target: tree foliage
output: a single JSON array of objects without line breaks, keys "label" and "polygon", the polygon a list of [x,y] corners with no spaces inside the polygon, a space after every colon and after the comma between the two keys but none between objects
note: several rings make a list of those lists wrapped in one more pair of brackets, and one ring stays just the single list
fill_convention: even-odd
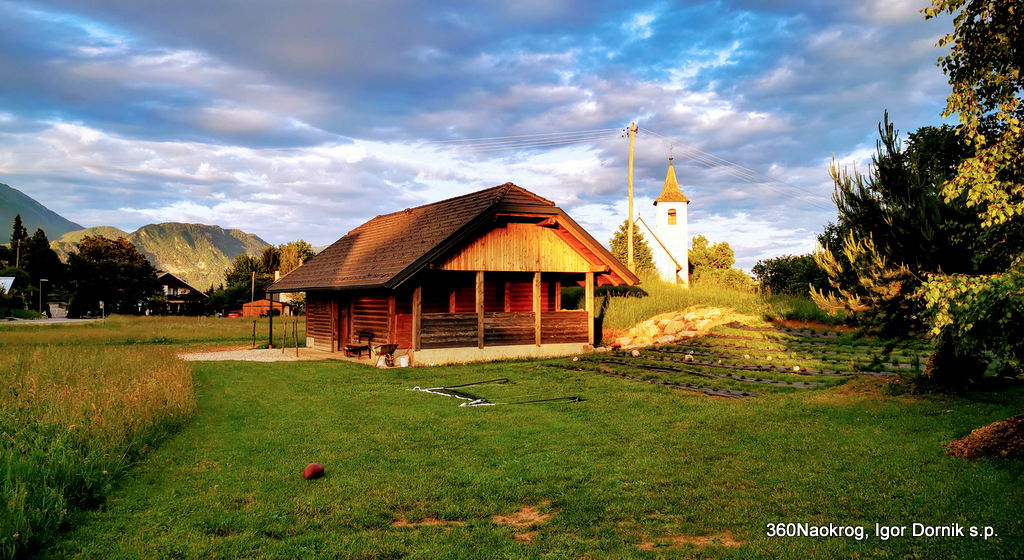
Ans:
[{"label": "tree foliage", "polygon": [[829,277],[830,290],[812,289],[812,297],[819,306],[829,311],[844,310],[855,312],[862,323],[877,328],[888,335],[906,335],[925,328],[925,303],[915,295],[925,274],[941,272],[975,273],[995,269],[1002,261],[1013,236],[1002,236],[1004,243],[992,243],[976,213],[968,209],[963,198],[948,200],[942,196],[943,184],[954,175],[959,164],[971,152],[952,126],[926,127],[910,133],[905,147],[887,113],[879,127],[879,138],[869,171],[865,173],[844,169],[833,163],[829,169],[835,188],[833,198],[838,210],[838,223],[829,225],[819,239],[816,261]]},{"label": "tree foliage", "polygon": [[689,257],[690,273],[694,274],[703,269],[728,269],[735,263],[734,252],[726,241],[710,244],[709,240],[703,235],[697,235],[692,239]]},{"label": "tree foliage", "polygon": [[299,240],[285,244],[279,246],[279,268],[282,275],[287,274],[305,262],[316,254],[311,245],[303,240]]},{"label": "tree foliage", "polygon": [[[224,284],[216,290],[211,290],[208,304],[213,311],[222,312],[238,309],[246,302],[264,297],[266,290],[274,281],[275,272],[279,271],[283,275],[295,269],[315,254],[311,245],[302,240],[275,246],[266,247],[258,256],[243,254],[237,256],[225,274]],[[302,295],[292,295],[291,299],[293,303],[302,302]]]},{"label": "tree foliage", "polygon": [[824,290],[829,288],[828,277],[824,271],[815,261],[813,253],[795,256],[791,255],[785,255],[758,261],[752,269],[752,273],[759,283],[762,289],[771,294],[787,294],[807,297],[812,287],[818,290]]},{"label": "tree foliage", "polygon": [[99,302],[103,300],[106,313],[139,313],[144,310],[150,298],[159,294],[161,289],[156,277],[156,270],[131,242],[124,238],[113,240],[98,236],[86,236],[77,245],[76,249],[68,256],[68,289],[70,294],[69,315],[75,317],[91,314],[100,314]]},{"label": "tree foliage", "polygon": [[734,252],[727,242],[720,242],[711,244],[705,236],[699,235],[693,238],[689,255],[690,279],[694,284],[715,284],[735,289],[749,290],[752,286],[752,279],[742,271],[738,269],[731,268],[735,261]]},{"label": "tree foliage", "polygon": [[[638,227],[634,226],[633,231],[634,259],[637,273],[653,272],[655,268],[652,249]],[[628,265],[628,220],[624,220],[610,241],[611,253],[622,263]]]},{"label": "tree foliage", "polygon": [[[957,167],[957,174],[944,184],[942,193],[947,201],[961,199],[977,213],[989,245],[1002,245],[992,264],[999,269],[976,275],[950,274],[947,270],[928,275],[919,292],[931,317],[930,332],[941,341],[936,355],[960,355],[970,352],[991,355],[1011,371],[1020,371],[1024,362],[1024,338],[1017,333],[1024,322],[1024,253],[1019,242],[1024,223],[1024,129],[1022,125],[1024,81],[1024,11],[1016,0],[932,0],[932,7],[924,10],[927,20],[946,12],[954,16],[954,30],[939,40],[938,47],[949,46],[948,54],[938,59],[952,87],[943,116],[957,115],[961,124],[960,134],[973,153]],[[943,371],[943,360],[935,360],[934,376],[948,378],[957,374],[950,367]]]}]

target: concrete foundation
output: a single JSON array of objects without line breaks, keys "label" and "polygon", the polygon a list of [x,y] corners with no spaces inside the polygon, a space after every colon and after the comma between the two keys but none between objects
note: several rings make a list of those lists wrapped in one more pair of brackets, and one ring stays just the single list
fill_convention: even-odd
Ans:
[{"label": "concrete foundation", "polygon": [[448,348],[419,350],[414,352],[410,351],[411,365],[416,366],[424,366],[525,358],[541,358],[563,356],[582,353],[587,351],[592,347],[585,343],[563,343],[559,344],[547,344],[542,346],[530,345],[497,346],[481,348]]}]

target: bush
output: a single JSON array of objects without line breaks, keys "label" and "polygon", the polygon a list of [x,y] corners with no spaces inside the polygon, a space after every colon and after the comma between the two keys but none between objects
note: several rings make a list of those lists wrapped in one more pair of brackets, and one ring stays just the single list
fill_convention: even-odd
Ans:
[{"label": "bush", "polygon": [[848,314],[841,310],[832,315],[823,310],[814,302],[806,297],[791,295],[775,295],[767,298],[768,310],[764,313],[765,320],[789,320],[819,322],[829,324],[844,324],[850,321]]},{"label": "bush", "polygon": [[759,283],[762,289],[769,295],[778,295],[785,294],[790,295],[805,296],[809,295],[809,287],[813,287],[820,291],[830,290],[827,274],[816,263],[812,254],[806,254],[797,256],[787,255],[759,261],[752,269],[752,273]]},{"label": "bush", "polygon": [[753,282],[751,278],[741,270],[730,268],[710,268],[698,267],[690,281],[694,284],[701,287],[713,285],[722,288],[743,291],[749,291],[753,289]]}]

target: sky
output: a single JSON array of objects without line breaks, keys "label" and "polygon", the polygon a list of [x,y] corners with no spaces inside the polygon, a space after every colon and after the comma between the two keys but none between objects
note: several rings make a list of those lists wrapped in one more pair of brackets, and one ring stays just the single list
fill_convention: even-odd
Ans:
[{"label": "sky", "polygon": [[948,17],[925,21],[918,12],[925,0],[648,2],[517,0],[511,2],[275,0],[179,0],[159,3],[92,0],[0,1],[0,179],[84,227],[108,225],[130,231],[149,223],[172,221],[212,224],[249,231],[274,244],[302,238],[316,246],[329,244],[371,217],[512,181],[555,202],[604,243],[626,216],[627,141],[623,130],[637,121],[635,186],[637,214],[652,218],[670,155],[689,205],[689,231],[732,245],[739,265],[748,270],[760,259],[812,251],[816,236],[835,215],[828,162],[867,169],[884,110],[903,133],[940,123],[949,85],[936,63],[938,38],[952,29]]}]

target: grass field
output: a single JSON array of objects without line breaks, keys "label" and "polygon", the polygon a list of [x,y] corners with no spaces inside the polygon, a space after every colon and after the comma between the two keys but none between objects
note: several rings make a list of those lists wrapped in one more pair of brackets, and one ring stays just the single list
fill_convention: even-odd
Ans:
[{"label": "grass field", "polygon": [[[339,557],[350,558],[1020,558],[1024,553],[1024,470],[1020,463],[985,460],[971,463],[945,455],[942,444],[988,422],[1020,412],[1022,389],[960,397],[884,397],[877,377],[862,377],[813,389],[776,388],[755,399],[722,399],[575,369],[581,363],[562,359],[444,367],[382,370],[345,362],[255,363],[194,363],[199,412],[184,430],[148,456],[98,510],[74,514],[72,529],[42,555],[49,558]],[[508,376],[514,384],[476,386],[472,391],[495,402],[576,395],[586,398],[580,403],[459,407],[456,399],[409,390],[415,386],[451,385]],[[769,538],[765,525],[782,522],[864,526],[868,538]],[[909,537],[914,522],[936,525],[992,526],[995,538]],[[875,523],[908,526],[908,536],[883,540],[874,535]],[[327,466],[324,479],[303,481],[301,468],[315,460]],[[759,374],[787,380],[786,373]]]}]

